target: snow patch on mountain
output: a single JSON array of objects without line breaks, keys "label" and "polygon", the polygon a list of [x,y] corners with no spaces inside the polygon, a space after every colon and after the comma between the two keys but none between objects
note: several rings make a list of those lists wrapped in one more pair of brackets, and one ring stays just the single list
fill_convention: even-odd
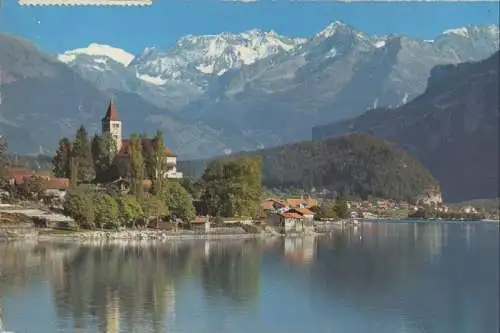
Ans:
[{"label": "snow patch on mountain", "polygon": [[[126,67],[131,63],[135,56],[121,49],[117,48],[107,45],[92,43],[88,47],[71,50],[65,52],[57,56],[60,61],[68,64],[76,60],[79,56],[83,55],[95,57],[106,57],[111,59],[121,64]],[[100,59],[102,64],[104,59]]]},{"label": "snow patch on mountain", "polygon": [[450,29],[443,31],[443,34],[453,34],[462,36],[467,38],[468,36],[469,38],[469,32],[467,28],[465,27],[459,27],[461,28]]},{"label": "snow patch on mountain", "polygon": [[256,29],[237,34],[225,33],[214,35],[206,35],[196,36],[190,35],[180,38],[174,46],[164,51],[153,48],[146,49],[131,63],[140,77],[147,75],[151,77],[160,77],[166,81],[182,81],[197,85],[202,84],[199,80],[204,81],[207,75],[221,76],[229,70],[254,63],[259,60],[281,52],[287,52],[306,41],[302,39],[293,39],[281,36],[274,31],[266,32]]},{"label": "snow patch on mountain", "polygon": [[147,83],[154,85],[161,86],[163,85],[168,81],[163,79],[160,77],[155,77],[144,74],[143,75],[137,74],[137,78]]},{"label": "snow patch on mountain", "polygon": [[334,35],[336,32],[338,28],[344,27],[348,26],[346,24],[340,21],[335,21],[331,23],[330,23],[327,27],[315,35],[315,38],[328,38]]}]

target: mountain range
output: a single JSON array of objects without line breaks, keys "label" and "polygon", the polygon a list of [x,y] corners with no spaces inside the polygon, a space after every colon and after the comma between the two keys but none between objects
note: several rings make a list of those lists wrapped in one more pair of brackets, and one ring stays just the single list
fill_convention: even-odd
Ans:
[{"label": "mountain range", "polygon": [[500,141],[499,134],[500,114],[499,91],[499,51],[487,59],[479,62],[438,66],[433,69],[425,93],[399,108],[380,108],[372,110],[354,119],[317,127],[313,129],[313,137],[316,141],[352,133],[363,132],[392,141],[419,159],[439,181],[445,198],[449,201],[462,201],[477,198],[497,198],[500,192],[499,161]]},{"label": "mountain range", "polygon": [[433,40],[420,40],[401,35],[370,36],[342,22],[334,22],[310,38],[289,38],[272,31],[252,30],[238,34],[221,33],[217,35],[185,36],[167,50],[150,47],[136,55],[115,47],[96,44],[55,55],[47,54],[28,41],[9,35],[0,35],[0,62],[1,80],[0,129],[9,141],[10,149],[18,153],[52,152],[60,136],[73,134],[77,125],[84,124],[91,131],[97,131],[109,97],[112,93],[124,125],[125,135],[131,132],[153,132],[158,126],[164,130],[167,144],[183,158],[207,157],[242,150],[254,150],[309,138],[312,127],[359,116],[370,109],[380,107],[395,107],[405,104],[424,92],[431,69],[437,65],[483,60],[499,49],[498,25],[469,26],[445,31]]}]

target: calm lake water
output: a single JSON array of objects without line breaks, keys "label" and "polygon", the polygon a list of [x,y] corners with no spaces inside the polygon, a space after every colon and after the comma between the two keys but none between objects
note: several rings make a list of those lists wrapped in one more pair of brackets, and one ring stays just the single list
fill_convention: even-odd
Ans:
[{"label": "calm lake water", "polygon": [[499,322],[499,228],[497,223],[366,223],[357,228],[318,238],[220,241],[181,241],[154,245],[128,242],[103,245],[81,246],[73,244],[37,243],[0,243],[0,304],[4,329],[15,333],[98,332],[197,332],[288,333],[302,332],[327,333],[407,333],[497,333]]}]

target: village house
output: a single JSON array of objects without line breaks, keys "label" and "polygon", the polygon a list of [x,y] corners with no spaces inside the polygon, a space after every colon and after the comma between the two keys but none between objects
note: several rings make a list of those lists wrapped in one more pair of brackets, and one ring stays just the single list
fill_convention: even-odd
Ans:
[{"label": "village house", "polygon": [[[102,133],[109,133],[114,139],[116,144],[117,160],[120,166],[120,176],[126,177],[129,172],[128,162],[130,159],[131,143],[130,139],[122,137],[122,121],[118,119],[118,114],[115,106],[112,100],[110,100],[105,116],[101,119],[102,127]],[[173,178],[178,179],[183,178],[183,174],[177,170],[177,156],[169,148],[165,147],[164,154],[165,158],[166,172],[163,176],[169,178]],[[156,143],[154,139],[147,139],[142,141],[143,146],[147,146],[154,147]]]},{"label": "village house", "polygon": [[291,209],[298,208],[305,208],[309,209],[318,205],[318,201],[309,197],[304,198],[302,195],[300,198],[289,198],[282,200],[280,199],[268,198],[261,201],[260,206],[261,210],[266,214],[278,214],[283,213]]},{"label": "village house", "polygon": [[285,213],[295,213],[299,214],[302,218],[305,226],[310,227],[313,225],[314,217],[314,213],[310,210],[307,208],[293,208],[289,210]]},{"label": "village house", "polygon": [[266,214],[270,214],[281,213],[287,210],[288,208],[283,200],[269,198],[261,201],[260,206],[262,212]]},{"label": "village house", "polygon": [[44,195],[48,197],[52,197],[61,200],[65,197],[67,190],[70,186],[70,180],[66,178],[48,178],[44,183]]},{"label": "village house", "polygon": [[309,209],[305,208],[292,208],[285,212],[273,214],[268,217],[268,225],[274,227],[278,232],[286,234],[289,233],[300,233],[312,230],[314,226],[314,214]]},{"label": "village house", "polygon": [[462,208],[462,212],[466,213],[467,214],[473,214],[478,213],[477,209],[475,207],[471,206],[465,206]]},{"label": "village house", "polygon": [[9,182],[12,186],[19,188],[25,187],[29,182],[32,177],[39,177],[41,180],[43,191],[43,195],[47,197],[53,197],[59,199],[63,199],[65,195],[67,190],[70,186],[70,180],[67,178],[59,178],[44,174],[38,174],[31,170],[21,169],[12,169]]},{"label": "village house", "polygon": [[191,229],[196,231],[200,231],[207,232],[210,230],[210,217],[208,216],[197,216],[190,222],[191,225]]},{"label": "village house", "polygon": [[31,176],[35,175],[35,172],[31,170],[24,169],[18,168],[12,168],[10,172],[10,176],[9,183],[12,186],[19,186],[23,184],[25,180],[25,179],[29,179]]},{"label": "village house", "polygon": [[317,200],[311,198],[311,197],[307,196],[307,197],[302,196],[299,198],[289,198],[284,200],[284,204],[289,208],[311,208],[318,205],[318,204]]}]

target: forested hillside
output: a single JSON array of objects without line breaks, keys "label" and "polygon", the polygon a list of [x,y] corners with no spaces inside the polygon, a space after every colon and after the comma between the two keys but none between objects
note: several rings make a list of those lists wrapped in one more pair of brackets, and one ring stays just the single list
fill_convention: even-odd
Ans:
[{"label": "forested hillside", "polygon": [[[437,186],[437,182],[427,170],[414,158],[401,149],[385,140],[378,139],[370,135],[359,133],[322,141],[308,141],[243,154],[253,156],[257,155],[262,156],[264,185],[268,188],[288,189],[299,188],[309,191],[314,188],[317,192],[325,189],[333,191],[344,191],[362,196],[370,195],[380,197],[408,200],[414,198],[428,189]],[[185,174],[195,177],[200,177],[209,160],[199,160],[197,161],[180,161],[180,168]],[[232,157],[220,157],[224,159]]]}]

